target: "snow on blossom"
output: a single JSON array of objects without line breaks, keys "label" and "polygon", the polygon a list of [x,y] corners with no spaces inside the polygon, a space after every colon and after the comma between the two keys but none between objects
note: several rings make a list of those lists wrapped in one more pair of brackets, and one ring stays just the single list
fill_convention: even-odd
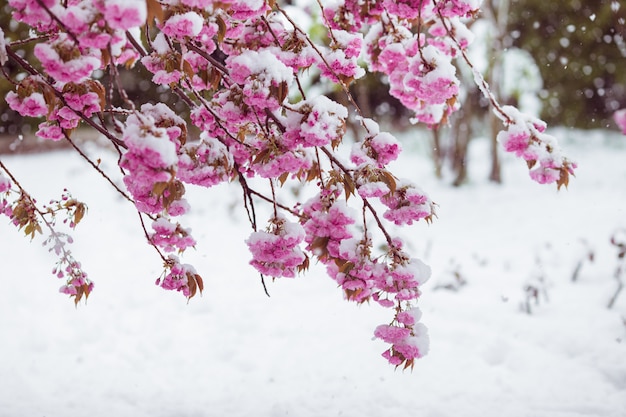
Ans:
[{"label": "snow on blossom", "polygon": [[359,195],[363,198],[378,198],[382,197],[390,192],[388,185],[380,181],[374,182],[367,182],[362,184],[358,186],[357,191]]},{"label": "snow on blossom", "polygon": [[381,200],[389,209],[383,215],[384,218],[398,225],[410,225],[415,221],[422,219],[430,219],[434,214],[433,204],[429,197],[421,190],[414,185],[404,180],[397,181],[397,186],[395,191],[382,197]]},{"label": "snow on blossom", "polygon": [[169,255],[166,264],[166,273],[161,278],[157,279],[156,284],[167,290],[173,290],[184,293],[182,294],[189,298],[193,297],[198,289],[202,292],[203,286],[201,277],[197,273],[194,267],[188,264],[182,264],[177,256],[173,255]]},{"label": "snow on blossom", "polygon": [[374,334],[376,338],[378,338],[389,344],[398,344],[403,342],[410,334],[410,329],[408,328],[401,327],[389,325],[379,325],[375,330]]},{"label": "snow on blossom", "polygon": [[[447,20],[447,29],[442,20],[436,19],[428,30],[432,37],[428,39],[428,43],[433,46],[446,55],[453,57],[457,55],[459,47],[462,49],[466,49],[475,40],[475,34],[458,18],[454,17]],[[451,39],[448,35],[448,29],[454,34],[454,39]]]},{"label": "snow on blossom", "polygon": [[523,113],[511,106],[502,106],[502,114],[496,113],[505,123],[506,129],[498,133],[497,139],[503,146],[506,151],[511,152],[527,161],[530,169],[529,173],[532,179],[541,184],[547,184],[557,182],[557,186],[566,185],[568,176],[574,174],[576,164],[566,159],[561,153],[557,139],[545,132],[546,124],[541,120]]},{"label": "snow on blossom", "polygon": [[394,343],[391,348],[383,353],[383,356],[392,364],[396,366],[407,362],[410,364],[415,359],[422,357],[428,353],[430,340],[428,334],[428,329],[423,323],[416,323],[412,329],[411,334],[398,343]]},{"label": "snow on blossom", "polygon": [[291,148],[297,145],[302,145],[306,147],[323,146],[327,145],[342,138],[346,127],[346,120],[348,116],[348,111],[346,107],[332,100],[325,96],[319,96],[303,100],[291,107],[285,122],[285,131],[283,135],[282,143]]},{"label": "snow on blossom", "polygon": [[79,83],[86,80],[94,70],[99,69],[101,65],[100,51],[95,49],[81,50],[66,34],[61,34],[56,40],[49,43],[38,43],[34,49],[34,55],[38,58],[48,75],[61,82],[72,82]]},{"label": "snow on blossom", "polygon": [[613,113],[613,118],[618,127],[621,129],[622,133],[626,135],[626,109],[622,109],[617,111]]},{"label": "snow on blossom", "polygon": [[165,21],[161,28],[164,34],[176,39],[184,40],[185,37],[190,37],[192,38],[198,36],[202,30],[204,20],[200,15],[192,11],[179,14],[174,14]]},{"label": "snow on blossom", "polygon": [[164,34],[160,32],[155,37],[152,43],[154,50],[152,53],[141,58],[141,62],[148,70],[154,74],[152,80],[155,84],[168,85],[178,82],[183,76],[182,67],[180,63],[180,53],[170,48]]},{"label": "snow on blossom", "polygon": [[396,316],[397,321],[402,324],[406,326],[412,326],[420,321],[422,314],[421,310],[417,307],[413,307],[407,310],[399,312]]},{"label": "snow on blossom", "polygon": [[113,29],[127,30],[131,28],[143,25],[146,21],[147,17],[147,8],[145,0],[101,0],[95,3],[104,15],[105,20],[108,26]]},{"label": "snow on blossom", "polygon": [[[123,139],[128,148],[122,158],[119,165],[127,171],[123,179],[128,189],[133,196],[138,209],[143,212],[154,214],[159,213],[165,210],[171,215],[180,215],[187,210],[186,204],[180,202],[185,188],[174,177],[178,160],[177,146],[170,137],[166,128],[157,126],[154,118],[148,114],[139,112],[129,116],[124,127]],[[149,113],[152,108],[148,106],[145,113]]]},{"label": "snow on blossom", "polygon": [[270,229],[267,231],[261,231],[253,232],[246,241],[253,258],[250,263],[262,274],[274,277],[287,277],[291,278],[295,277],[298,267],[304,262],[306,258],[299,246],[305,237],[305,232],[300,224],[287,221],[284,217],[276,217],[270,220]]},{"label": "snow on blossom", "polygon": [[381,132],[368,137],[361,142],[355,143],[352,147],[350,158],[352,162],[358,165],[365,164],[374,163],[377,167],[381,168],[393,161],[397,159],[402,149],[400,144],[394,136],[387,132]]},{"label": "snow on blossom", "polygon": [[83,1],[74,3],[70,3],[63,6],[60,4],[56,4],[52,9],[52,11],[57,18],[74,34],[81,34],[88,33],[90,24],[97,18],[98,11],[93,2]]},{"label": "snow on blossom", "polygon": [[232,17],[239,20],[252,19],[260,16],[268,10],[269,10],[269,6],[265,0],[230,0],[226,2],[230,4],[230,9],[232,13]]},{"label": "snow on blossom", "polygon": [[458,94],[460,82],[456,76],[456,69],[447,56],[441,55],[435,47],[429,45],[421,49],[421,53],[416,56],[410,61],[409,70],[406,74],[402,84],[403,91],[398,94],[401,101],[410,109],[418,108],[424,103],[428,105],[444,103]]},{"label": "snow on blossom", "polygon": [[195,246],[196,242],[190,234],[190,230],[184,228],[178,223],[174,224],[168,219],[164,217],[158,217],[152,224],[152,228],[155,232],[150,235],[150,241],[161,248],[168,252],[176,251],[181,252],[190,247]]},{"label": "snow on blossom", "polygon": [[469,17],[473,14],[477,12],[483,0],[447,0],[437,2],[437,7],[443,16],[448,17]]},{"label": "snow on blossom", "polygon": [[6,96],[6,101],[9,107],[23,116],[39,117],[47,114],[49,110],[42,93],[37,92],[33,92],[28,96],[20,98],[18,94],[12,91],[9,91]]},{"label": "snow on blossom", "polygon": [[[243,89],[243,99],[248,105],[262,109],[276,110],[285,98],[289,87],[294,79],[293,70],[280,61],[277,57],[267,50],[256,51],[252,50],[247,50],[238,55],[230,56],[226,60],[226,66],[233,81],[241,85]],[[283,94],[279,91],[283,89]]]},{"label": "snow on blossom", "polygon": [[330,50],[324,54],[324,60],[318,62],[318,66],[323,76],[328,78],[334,82],[338,82],[338,77],[343,80],[356,79],[360,78],[365,75],[364,69],[359,66],[357,60],[360,56],[363,43],[363,36],[360,32],[352,33],[342,30],[336,30],[331,33],[333,38],[330,46]]},{"label": "snow on blossom", "polygon": [[292,150],[281,149],[271,145],[264,150],[261,158],[256,158],[251,167],[257,175],[263,178],[277,178],[286,173],[297,174],[302,171],[312,168],[314,158],[312,153],[308,150],[300,147]]},{"label": "snow on blossom", "polygon": [[382,3],[388,13],[395,15],[400,18],[409,20],[416,19],[421,13],[428,3],[430,3],[430,0],[384,0]]},{"label": "snow on blossom", "polygon": [[42,0],[41,4],[35,0],[8,0],[8,3],[14,10],[11,16],[14,20],[23,22],[41,32],[46,32],[54,28],[55,24],[46,9],[52,8],[56,2],[55,0]]},{"label": "snow on blossom", "polygon": [[186,144],[181,150],[178,165],[178,171],[177,175],[180,180],[187,183],[209,187],[228,180],[233,174],[233,168],[234,164],[233,157],[226,146],[218,140],[214,138],[210,138],[206,132],[202,132],[200,143]]}]

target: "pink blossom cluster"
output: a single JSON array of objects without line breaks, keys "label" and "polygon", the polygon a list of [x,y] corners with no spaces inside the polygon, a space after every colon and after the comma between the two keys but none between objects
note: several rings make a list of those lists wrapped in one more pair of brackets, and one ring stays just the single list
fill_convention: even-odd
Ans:
[{"label": "pink blossom cluster", "polygon": [[152,43],[154,49],[152,53],[141,58],[142,65],[154,74],[152,80],[155,84],[166,85],[175,85],[183,76],[184,67],[180,52],[172,49],[163,33],[158,33]]},{"label": "pink blossom cluster", "polygon": [[401,145],[394,136],[387,132],[377,132],[372,136],[367,136],[362,142],[354,144],[351,154],[351,161],[358,165],[370,163],[380,168],[385,166],[397,159],[402,149]]},{"label": "pink blossom cluster", "polygon": [[58,278],[62,278],[66,277],[67,282],[59,288],[59,292],[76,297],[80,294],[80,295],[84,294],[88,295],[94,289],[94,283],[88,278],[86,273],[83,271],[80,262],[72,261],[68,263],[62,271],[60,265],[53,272]]},{"label": "pink blossom cluster", "polygon": [[233,158],[227,147],[218,140],[214,138],[210,138],[204,131],[200,136],[201,141],[198,143],[189,143],[183,146],[179,155],[177,176],[182,182],[209,187],[227,181],[233,176],[234,163]]},{"label": "pink blossom cluster", "polygon": [[349,80],[361,78],[365,73],[364,69],[359,66],[357,60],[360,56],[363,42],[363,36],[360,32],[353,33],[343,30],[338,29],[331,32],[333,38],[328,52],[324,54],[324,60],[318,64],[321,71],[321,75],[336,83],[342,80]]},{"label": "pink blossom cluster", "polygon": [[[123,139],[127,149],[119,165],[128,172],[124,178],[124,182],[134,198],[137,208],[144,213],[157,214],[165,211],[172,215],[183,214],[186,210],[185,204],[176,193],[183,185],[175,179],[176,165],[178,161],[177,146],[170,135],[175,133],[163,127],[159,127],[154,117],[148,113],[153,109],[148,103],[142,107],[142,112],[138,112],[129,116],[124,127]],[[158,188],[165,183],[163,189]]]},{"label": "pink blossom cluster", "polygon": [[415,221],[422,219],[426,219],[427,221],[431,221],[434,214],[434,204],[426,194],[418,188],[410,183],[403,181],[399,181],[394,191],[382,197],[381,200],[389,209],[383,213],[384,218],[398,225],[410,225]]},{"label": "pink blossom cluster", "polygon": [[415,112],[414,123],[421,122],[430,125],[435,125],[444,120],[447,115],[456,110],[455,100],[459,90],[459,81],[456,75],[456,70],[451,61],[451,56],[432,45],[423,46],[424,40],[421,34],[413,34],[407,30],[398,29],[391,33],[385,33],[386,27],[381,24],[376,24],[368,34],[366,40],[369,46],[367,57],[370,68],[383,72],[389,76],[390,94],[400,100],[406,107]]},{"label": "pink blossom cluster", "polygon": [[181,263],[179,257],[170,254],[165,263],[166,269],[162,277],[157,279],[156,284],[167,290],[174,290],[182,293],[185,297],[190,298],[195,294],[198,289],[202,293],[203,285],[202,280],[192,265]]},{"label": "pink blossom cluster", "polygon": [[275,217],[269,220],[269,230],[253,232],[246,242],[253,258],[250,263],[262,274],[274,277],[284,277],[293,278],[298,270],[303,264],[306,258],[299,246],[303,240],[305,233],[303,228],[299,224],[287,221],[284,217]]},{"label": "pink blossom cluster", "polygon": [[226,61],[226,67],[233,81],[242,86],[243,99],[244,103],[251,107],[260,109],[274,111],[278,109],[286,97],[281,94],[274,94],[274,90],[287,89],[293,81],[293,70],[280,61],[273,53],[268,50],[254,51],[248,50],[236,55],[231,55]]},{"label": "pink blossom cluster", "polygon": [[190,234],[190,230],[184,228],[178,223],[174,224],[168,219],[164,217],[158,217],[152,224],[152,228],[155,232],[150,235],[150,239],[152,243],[161,248],[167,252],[171,252],[175,251],[182,252],[189,247],[195,246],[196,242]]},{"label": "pink blossom cluster", "polygon": [[100,68],[102,64],[100,51],[93,48],[82,48],[76,45],[72,39],[66,34],[61,34],[55,40],[50,43],[40,43],[35,46],[34,53],[41,63],[46,73],[53,77],[56,80],[64,83],[69,82],[74,82],[79,83],[86,80],[92,73],[95,70]]},{"label": "pink blossom cluster", "polygon": [[295,148],[299,146],[308,147],[326,146],[341,140],[345,131],[348,112],[345,107],[331,100],[324,96],[318,96],[311,99],[301,101],[295,105],[290,107],[287,113],[289,115],[284,119],[285,131],[282,136],[282,143],[289,148]]},{"label": "pink blossom cluster", "polygon": [[359,238],[354,226],[356,214],[338,198],[343,190],[339,187],[333,192],[326,192],[308,201],[303,208],[304,217],[303,222],[307,249],[326,265],[328,273],[343,290],[348,300],[361,303],[372,299],[382,306],[395,309],[396,315],[395,321],[402,322],[404,337],[390,341],[384,338],[378,330],[375,336],[393,345],[382,355],[395,365],[402,363],[412,364],[412,360],[425,354],[428,350],[428,337],[425,328],[418,322],[420,317],[412,316],[407,312],[415,311],[411,305],[420,297],[419,287],[430,278],[430,268],[418,259],[410,258],[402,249],[403,243],[398,239],[391,242],[384,258],[374,257],[371,237],[366,235]]},{"label": "pink blossom cluster", "polygon": [[508,125],[506,129],[498,134],[497,139],[507,152],[511,152],[527,161],[530,169],[529,173],[532,179],[540,184],[557,183],[559,187],[563,184],[567,186],[568,176],[573,175],[576,164],[568,160],[563,156],[555,138],[545,132],[546,124],[538,119],[524,114],[512,106],[504,106],[502,109],[506,116]]},{"label": "pink blossom cluster", "polygon": [[23,116],[38,117],[44,116],[50,112],[50,105],[55,103],[47,103],[43,92],[46,87],[45,82],[38,76],[26,76],[19,84],[16,91],[9,91],[6,96],[5,99],[9,107]]}]

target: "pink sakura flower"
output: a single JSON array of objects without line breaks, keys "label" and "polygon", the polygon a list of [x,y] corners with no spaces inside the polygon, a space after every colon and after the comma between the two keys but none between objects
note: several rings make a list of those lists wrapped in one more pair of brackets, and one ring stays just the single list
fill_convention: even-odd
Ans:
[{"label": "pink sakura flower", "polygon": [[65,101],[71,109],[81,112],[86,116],[89,117],[94,113],[101,111],[101,102],[100,97],[95,92],[89,92],[84,94],[74,93],[66,93],[64,96]]},{"label": "pink sakura flower", "polygon": [[181,0],[181,3],[187,6],[191,7],[202,8],[200,9],[205,8],[213,5],[214,1],[215,0]]},{"label": "pink sakura flower", "polygon": [[418,102],[422,102],[428,104],[442,104],[458,94],[459,81],[456,75],[456,70],[449,58],[440,54],[435,47],[429,45],[421,49],[421,53],[414,57],[410,63],[409,70],[403,82],[404,87],[408,89],[406,94],[414,94]]},{"label": "pink sakura flower", "polygon": [[[353,238],[353,233],[349,230],[349,226],[355,223],[355,213],[346,205],[345,201],[340,200],[329,204],[325,198],[316,197],[308,201],[305,205],[303,209],[308,218],[303,224],[306,234],[305,240],[308,245],[306,249],[311,251],[323,261],[328,259],[328,255],[334,257],[338,257],[342,240]],[[325,246],[317,247],[323,241]]]},{"label": "pink sakura flower", "polygon": [[560,179],[560,170],[541,166],[530,170],[529,173],[531,178],[535,181],[540,184],[547,184],[555,182]]},{"label": "pink sakura flower", "polygon": [[626,135],[626,109],[622,109],[617,111],[613,114],[613,118],[618,127],[621,129],[622,133]]},{"label": "pink sakura flower", "polygon": [[76,128],[81,120],[74,110],[66,106],[62,107],[54,110],[51,114],[49,120],[52,121],[57,121],[62,129],[70,130]]},{"label": "pink sakura flower", "polygon": [[[428,43],[433,46],[446,55],[453,57],[457,55],[460,46],[463,51],[472,43],[475,37],[473,33],[469,30],[467,26],[458,19],[452,18],[447,21],[448,28],[447,29],[442,20],[436,19],[433,24],[429,29],[429,33],[433,36],[428,39]],[[454,34],[454,41],[448,35],[448,29]]]},{"label": "pink sakura flower", "polygon": [[201,131],[208,132],[212,132],[216,126],[216,121],[214,115],[208,110],[204,106],[200,106],[195,108],[191,112],[190,117],[193,124],[198,127]]},{"label": "pink sakura flower", "polygon": [[305,233],[303,229],[299,224],[286,221],[284,218],[273,218],[270,222],[270,230],[266,232],[253,232],[246,241],[253,258],[250,263],[262,274],[277,277],[287,277],[291,278],[295,277],[297,269],[305,261],[305,256],[298,245],[303,241]]},{"label": "pink sakura flower", "polygon": [[448,0],[444,1],[438,1],[437,6],[443,16],[448,17],[470,17],[472,14],[477,12],[480,6],[481,0]]},{"label": "pink sakura flower", "polygon": [[[127,119],[123,134],[123,139],[128,148],[119,165],[128,171],[124,179],[125,184],[133,196],[139,210],[149,213],[158,213],[166,208],[164,202],[166,198],[170,200],[170,204],[179,199],[172,192],[180,194],[184,193],[184,188],[173,181],[178,159],[176,148],[176,144],[172,142],[166,129],[155,125],[155,119],[147,114],[138,113],[130,115]],[[184,210],[185,206],[173,206],[177,213]],[[161,184],[164,188],[155,192],[155,184]],[[146,113],[150,112],[147,107]]]},{"label": "pink sakura flower", "polygon": [[166,39],[164,34],[160,32],[155,37],[152,43],[154,50],[151,54],[141,58],[141,62],[148,70],[154,74],[152,81],[157,84],[164,85],[169,85],[178,82],[183,76],[182,69],[182,65],[172,65],[173,62],[180,62],[180,56],[178,52],[171,49]]},{"label": "pink sakura flower", "polygon": [[357,190],[359,195],[363,198],[380,198],[388,194],[390,191],[389,187],[383,182],[378,181],[376,182],[367,182],[360,185]]},{"label": "pink sakura flower", "polygon": [[353,78],[356,79],[361,78],[366,72],[358,65],[357,60],[361,52],[363,41],[363,36],[360,32],[352,33],[342,30],[335,30],[333,33],[333,40],[330,46],[331,50],[326,53],[323,61],[318,62],[318,67],[320,68],[322,75],[328,78],[334,82],[338,82],[337,77],[349,79]]},{"label": "pink sakura flower", "polygon": [[296,174],[304,170],[311,169],[313,162],[313,157],[310,153],[303,149],[298,149],[294,150],[280,150],[276,152],[270,153],[271,156],[261,161],[254,163],[251,167],[257,175],[263,178],[276,178],[285,173],[289,173]]},{"label": "pink sakura flower", "polygon": [[58,39],[50,43],[39,43],[35,46],[34,51],[35,56],[39,59],[47,74],[56,80],[64,83],[69,82],[79,83],[87,79],[93,71],[101,67],[100,51],[95,49],[81,50],[66,35],[62,34]]},{"label": "pink sakura flower", "polygon": [[556,139],[545,132],[546,126],[545,122],[522,113],[518,110],[510,106],[504,106],[503,110],[506,115],[505,123],[508,123],[507,130],[498,133],[497,139],[507,151],[514,152],[516,156],[521,157],[529,163],[530,175],[533,180],[541,184],[557,182],[558,186],[567,185],[568,174],[573,174],[577,165],[562,156]]},{"label": "pink sakura flower", "polygon": [[142,0],[100,0],[96,2],[96,7],[103,13],[105,21],[110,28],[115,29],[126,30],[143,25],[146,21],[147,17],[147,11],[146,2]]},{"label": "pink sakura flower", "polygon": [[386,132],[379,132],[370,137],[366,138],[363,142],[355,144],[352,149],[351,156],[351,161],[358,165],[363,164],[374,163],[378,168],[382,168],[391,162],[397,159],[402,150],[400,143],[390,134]]},{"label": "pink sakura flower", "polygon": [[266,1],[262,0],[229,0],[224,3],[230,3],[230,9],[232,13],[232,18],[238,20],[242,20],[253,19],[262,15],[269,10],[269,6]]},{"label": "pink sakura flower", "polygon": [[322,146],[329,145],[332,141],[336,141],[341,139],[345,130],[346,120],[348,115],[347,108],[324,96],[318,96],[313,99],[303,100],[293,107],[294,112],[290,112],[285,122],[285,126],[286,130],[283,135],[283,144],[290,148],[300,145],[307,147]]},{"label": "pink sakura flower", "polygon": [[266,50],[259,51],[247,50],[238,55],[227,58],[226,65],[233,81],[242,86],[243,99],[249,106],[256,107],[262,112],[266,109],[272,111],[277,109],[286,97],[289,87],[293,81],[293,70],[284,64],[270,52]]},{"label": "pink sakura flower", "polygon": [[165,34],[173,38],[183,40],[188,37],[190,38],[194,38],[199,35],[203,27],[203,17],[192,11],[180,14],[174,14],[165,21],[161,29]]},{"label": "pink sakura flower", "polygon": [[75,286],[70,284],[71,285],[64,285],[59,288],[59,292],[64,294],[71,295],[75,295],[79,292],[78,291]]},{"label": "pink sakura flower", "polygon": [[529,130],[523,126],[514,123],[513,125],[509,126],[507,130],[499,132],[497,136],[497,141],[502,144],[502,145],[507,152],[513,152],[517,156],[522,156],[531,143],[531,135]]},{"label": "pink sakura flower", "polygon": [[227,147],[216,139],[209,137],[204,131],[201,135],[201,142],[198,144],[188,144],[183,147],[178,162],[178,171],[177,175],[180,180],[186,183],[194,184],[209,187],[228,180],[232,176],[234,163],[233,158]]},{"label": "pink sakura flower", "polygon": [[150,241],[161,248],[168,252],[178,251],[179,253],[182,252],[189,247],[195,246],[196,242],[190,234],[190,230],[182,228],[178,223],[174,224],[164,217],[158,217],[152,224],[152,228],[154,232],[150,237]]},{"label": "pink sakura flower", "polygon": [[182,294],[189,298],[193,296],[198,288],[202,291],[202,280],[192,265],[180,263],[179,258],[174,255],[169,255],[166,265],[166,270],[167,274],[162,278],[157,279],[156,284],[167,290],[173,290],[184,293]]},{"label": "pink sakura flower", "polygon": [[418,307],[414,307],[405,311],[401,311],[396,315],[396,319],[400,324],[411,327],[420,321],[422,315],[421,311]]},{"label": "pink sakura flower", "polygon": [[6,101],[10,108],[24,116],[39,117],[48,114],[49,110],[44,98],[43,94],[37,92],[33,92],[28,96],[21,98],[15,92],[11,91],[6,94]]},{"label": "pink sakura flower", "polygon": [[410,335],[411,331],[409,328],[395,326],[389,325],[379,325],[375,330],[374,334],[376,338],[380,339],[387,343],[392,344],[397,344],[401,343]]},{"label": "pink sakura flower", "polygon": [[44,122],[38,125],[38,130],[35,135],[41,138],[50,140],[57,141],[64,139],[64,135],[62,130],[58,123],[54,122]]},{"label": "pink sakura flower", "polygon": [[429,219],[434,215],[433,204],[426,194],[413,185],[399,181],[395,193],[383,196],[381,200],[389,209],[382,215],[386,219],[393,222],[397,225],[410,225],[415,221],[422,219]]},{"label": "pink sakura flower", "polygon": [[408,20],[416,19],[420,14],[420,10],[425,8],[425,7],[429,2],[430,4],[430,0],[384,0],[382,3],[385,8],[389,13],[397,16],[402,19],[410,19]]},{"label": "pink sakura flower", "polygon": [[[39,4],[36,0],[9,0],[8,3],[14,10],[11,17],[17,21],[23,22],[41,32],[47,32],[55,28],[55,24],[46,9]],[[45,0],[41,2],[46,8],[50,9],[55,6],[56,1],[54,0]]]},{"label": "pink sakura flower", "polygon": [[[397,366],[404,364],[409,367],[414,360],[427,354],[429,349],[429,338],[427,328],[421,323],[416,323],[412,326],[399,329],[408,330],[409,334],[402,338],[398,336],[407,332],[395,331],[398,337],[394,338],[394,331],[379,330],[380,337],[375,333],[376,337],[381,339],[388,343],[392,344],[391,348],[383,352],[382,356],[389,361],[390,364]],[[395,342],[390,342],[391,339],[395,339]],[[387,338],[386,341],[383,336]],[[381,327],[380,325],[377,330]]]}]

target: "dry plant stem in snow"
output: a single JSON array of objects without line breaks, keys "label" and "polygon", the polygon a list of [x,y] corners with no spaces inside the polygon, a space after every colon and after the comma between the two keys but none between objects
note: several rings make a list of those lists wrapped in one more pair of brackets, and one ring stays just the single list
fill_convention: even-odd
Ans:
[{"label": "dry plant stem in snow", "polygon": [[[387,167],[401,152],[400,143],[373,120],[362,116],[348,88],[367,72],[380,71],[389,79],[390,92],[415,114],[411,121],[436,128],[458,109],[459,81],[453,61],[459,57],[472,67],[465,50],[474,37],[464,24],[480,13],[480,0],[354,0],[318,2],[328,39],[316,44],[291,16],[293,9],[273,0],[9,0],[15,19],[31,26],[30,39],[7,39],[0,30],[0,65],[10,60],[24,70],[20,75],[2,73],[15,85],[5,98],[10,107],[22,115],[41,119],[36,135],[49,141],[71,140],[72,132],[83,123],[101,132],[116,148],[126,190],[116,189],[135,205],[150,244],[156,249],[165,267],[156,284],[190,298],[204,289],[201,276],[180,257],[196,244],[191,232],[175,219],[192,209],[185,199],[185,186],[191,184],[209,188],[222,182],[237,182],[243,190],[242,202],[253,230],[246,242],[251,252],[251,264],[263,276],[292,278],[305,271],[312,260],[322,264],[350,302],[375,302],[391,311],[389,322],[377,326],[374,335],[389,345],[382,355],[394,366],[410,367],[428,351],[428,334],[416,305],[422,284],[430,277],[430,267],[406,252],[404,242],[388,230],[391,223],[402,226],[434,218],[434,204],[425,192],[408,180],[397,178]],[[476,81],[505,125],[499,137],[505,149],[527,161],[532,180],[566,186],[575,166],[560,154],[556,140],[545,133],[545,123],[507,106],[500,106],[479,74]],[[164,87],[188,106],[191,117],[184,119],[164,103],[134,104],[119,81],[121,68],[147,68],[152,83]],[[18,224],[29,219],[14,207],[32,207],[10,190],[19,184],[2,164],[2,211]],[[304,79],[318,73],[322,83],[336,83],[346,95],[351,108],[307,90]],[[312,198],[290,206],[281,201],[281,188],[292,181],[315,190]],[[347,152],[342,144],[350,110],[355,110],[361,129],[360,138]],[[262,227],[257,218],[255,205],[269,203],[273,213]],[[35,43],[33,63],[16,52],[25,41]],[[91,282],[75,294],[68,285],[61,288],[77,300],[93,291]],[[267,189],[252,189],[252,178],[266,179]],[[200,137],[189,137],[191,124],[201,131]],[[109,184],[115,186],[104,171],[90,161]],[[93,74],[109,74],[107,84]]]}]

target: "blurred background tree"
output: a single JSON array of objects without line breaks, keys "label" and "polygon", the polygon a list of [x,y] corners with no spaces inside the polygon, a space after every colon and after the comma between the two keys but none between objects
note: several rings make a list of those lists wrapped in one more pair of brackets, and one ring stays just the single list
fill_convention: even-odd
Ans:
[{"label": "blurred background tree", "polygon": [[544,85],[540,95],[544,103],[542,116],[550,125],[563,125],[587,129],[592,128],[604,128],[614,126],[610,119],[613,111],[626,106],[626,3],[622,0],[571,0],[557,1],[535,0],[510,0],[509,33],[512,38],[512,44],[530,52],[540,69]]}]

